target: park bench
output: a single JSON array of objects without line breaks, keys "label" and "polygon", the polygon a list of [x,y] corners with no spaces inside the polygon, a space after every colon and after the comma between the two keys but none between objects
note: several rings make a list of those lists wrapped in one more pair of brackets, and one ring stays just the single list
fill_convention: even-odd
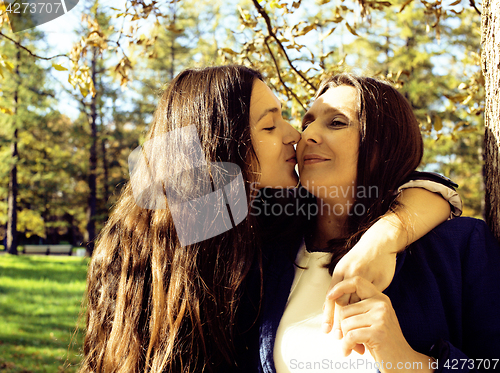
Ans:
[{"label": "park bench", "polygon": [[72,251],[72,245],[66,244],[62,244],[58,245],[24,245],[23,250],[23,254],[43,254],[47,255],[54,254],[62,254],[71,255]]}]

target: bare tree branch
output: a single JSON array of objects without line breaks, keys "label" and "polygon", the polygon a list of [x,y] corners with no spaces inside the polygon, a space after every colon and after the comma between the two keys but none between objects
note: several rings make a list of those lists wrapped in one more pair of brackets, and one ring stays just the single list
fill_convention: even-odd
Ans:
[{"label": "bare tree branch", "polygon": [[289,88],[283,80],[280,73],[280,69],[273,53],[268,43],[268,38],[271,36],[269,36],[265,38],[264,42],[267,48],[269,53],[271,56],[275,66],[278,76],[279,79],[281,83],[284,87],[287,92],[293,96],[305,112],[306,111],[307,111],[301,101],[293,91],[289,89]]},{"label": "bare tree branch", "polygon": [[477,7],[475,3],[475,0],[469,0],[470,6],[472,6],[479,15],[481,15],[481,12]]},{"label": "bare tree branch", "polygon": [[1,32],[0,31],[0,36],[1,36],[7,39],[12,42],[18,47],[26,51],[32,56],[39,59],[44,60],[50,60],[59,57],[65,57],[69,58],[70,57],[64,54],[57,55],[50,57],[43,57],[35,54],[30,50],[13,39],[9,37]]},{"label": "bare tree branch", "polygon": [[[272,28],[271,21],[268,14],[266,12],[261,6],[258,2],[258,0],[251,0],[259,13],[264,19],[266,23],[268,32],[271,37],[276,41],[283,53],[288,63],[294,72],[301,77],[301,79],[305,82],[316,92],[317,87],[313,84],[299,71],[295,68],[286,51],[280,40],[278,38]],[[279,69],[277,66],[277,72]]]}]

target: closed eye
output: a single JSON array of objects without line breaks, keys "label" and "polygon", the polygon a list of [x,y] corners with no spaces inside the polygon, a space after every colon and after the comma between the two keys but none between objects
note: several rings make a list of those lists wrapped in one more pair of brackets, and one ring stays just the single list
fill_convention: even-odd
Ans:
[{"label": "closed eye", "polygon": [[275,129],[277,127],[275,126],[271,126],[273,127],[267,127],[262,129],[266,131],[271,131]]},{"label": "closed eye", "polygon": [[336,128],[344,127],[348,126],[348,124],[342,121],[338,120],[333,120],[329,125],[329,127]]},{"label": "closed eye", "polygon": [[313,122],[311,121],[306,121],[308,122],[303,122],[302,125],[302,131],[306,130],[306,128]]}]

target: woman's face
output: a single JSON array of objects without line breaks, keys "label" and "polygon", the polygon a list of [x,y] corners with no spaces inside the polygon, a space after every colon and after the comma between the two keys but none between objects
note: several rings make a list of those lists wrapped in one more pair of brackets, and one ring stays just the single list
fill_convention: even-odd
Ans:
[{"label": "woman's face", "polygon": [[355,191],[356,182],[358,151],[360,138],[357,108],[358,98],[356,89],[350,86],[341,86],[330,88],[315,101],[304,117],[302,138],[297,147],[297,155],[299,172],[302,185],[315,196],[326,201],[330,200],[337,201],[341,198],[350,202]]},{"label": "woman's face", "polygon": [[260,80],[256,79],[253,85],[250,106],[250,125],[252,144],[258,160],[258,170],[260,173],[260,179],[257,187],[260,188],[268,187],[273,188],[280,188],[295,187],[299,181],[294,169],[297,161],[293,144],[296,144],[300,139],[300,134],[286,121],[282,118],[280,102],[267,85]]}]

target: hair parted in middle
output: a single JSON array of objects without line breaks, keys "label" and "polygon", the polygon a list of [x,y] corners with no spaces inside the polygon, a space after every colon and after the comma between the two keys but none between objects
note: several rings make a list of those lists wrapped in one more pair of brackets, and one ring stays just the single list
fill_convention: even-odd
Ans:
[{"label": "hair parted in middle", "polygon": [[362,77],[347,73],[343,73],[325,79],[321,84],[315,96],[315,100],[329,89],[340,86],[350,86],[356,89],[358,97],[356,110],[358,115],[360,137],[357,166],[356,185],[356,191],[361,190],[367,191],[376,186],[377,194],[365,193],[357,193],[353,206],[360,204],[364,206],[365,214],[350,214],[347,218],[347,233],[344,238],[332,240],[332,245],[336,247],[329,269],[332,273],[334,268],[339,259],[357,243],[364,232],[389,210],[395,212],[394,208],[397,203],[395,199],[398,188],[419,165],[423,155],[423,142],[418,122],[410,105],[404,96],[388,83],[370,77]]},{"label": "hair parted in middle", "polygon": [[[159,209],[145,209],[135,200],[130,182],[124,189],[107,223],[101,232],[88,270],[87,309],[87,329],[84,344],[84,358],[80,372],[117,372],[124,373],[217,371],[217,366],[234,361],[235,347],[233,341],[234,329],[242,285],[252,263],[260,262],[256,226],[251,214],[242,222],[229,231],[200,242],[183,246],[180,244],[169,208]],[[255,181],[257,175],[253,170],[256,158],[251,141],[249,124],[250,100],[254,81],[263,77],[256,71],[238,65],[184,70],[170,84],[160,99],[147,139],[153,139],[165,133],[191,125],[195,126],[207,162],[230,162],[239,165],[244,179],[248,207],[251,199],[250,182]]]}]

